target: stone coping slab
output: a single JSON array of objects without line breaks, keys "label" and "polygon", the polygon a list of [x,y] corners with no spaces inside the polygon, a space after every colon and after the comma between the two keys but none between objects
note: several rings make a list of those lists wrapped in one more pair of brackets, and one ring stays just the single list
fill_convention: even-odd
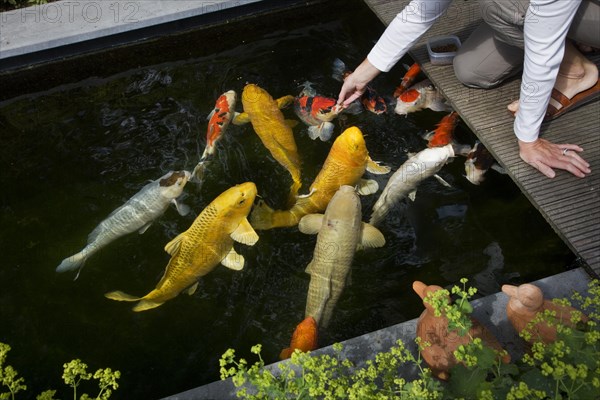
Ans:
[{"label": "stone coping slab", "polygon": [[[388,350],[400,338],[416,356],[417,350],[415,340],[417,318],[409,321],[398,324],[342,342],[343,346],[342,354],[360,368],[370,359],[374,358],[376,353]],[[525,351],[524,343],[510,324],[506,317],[506,307],[509,299],[503,292],[498,293],[475,300],[471,302],[474,308],[473,315],[495,335],[510,354],[513,360],[521,357]],[[582,267],[532,282],[543,291],[545,298],[568,298],[575,291],[585,295],[591,278]],[[163,400],[236,399],[236,389],[230,379],[223,381],[219,381],[164,398]],[[407,367],[402,373],[402,377],[409,379],[417,375],[416,368]],[[331,345],[311,352],[315,355],[322,354],[335,354]],[[279,363],[288,361],[281,361],[264,367],[277,374]],[[435,282],[425,282],[431,284]]]},{"label": "stone coping slab", "polygon": [[181,20],[262,1],[263,0],[214,0],[210,1],[184,0],[64,0],[0,13],[0,62],[5,59],[83,42]]}]

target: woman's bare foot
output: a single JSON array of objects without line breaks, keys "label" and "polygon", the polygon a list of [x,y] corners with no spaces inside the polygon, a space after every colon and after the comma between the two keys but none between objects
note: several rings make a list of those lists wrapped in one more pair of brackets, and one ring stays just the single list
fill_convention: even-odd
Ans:
[{"label": "woman's bare foot", "polygon": [[[566,41],[565,52],[554,87],[557,90],[570,100],[577,94],[582,92],[594,86],[598,80],[598,69],[595,64],[590,61],[568,40]],[[508,110],[515,115],[518,110],[519,101],[515,100],[507,106]],[[561,109],[561,104],[551,98],[549,103],[558,109]]]}]

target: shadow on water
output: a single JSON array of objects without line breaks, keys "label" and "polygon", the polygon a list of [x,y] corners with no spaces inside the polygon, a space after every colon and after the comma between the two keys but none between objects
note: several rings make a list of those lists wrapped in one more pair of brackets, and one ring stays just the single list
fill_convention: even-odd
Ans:
[{"label": "shadow on water", "polygon": [[[336,97],[341,84],[330,77],[332,60],[338,56],[353,67],[360,62],[384,28],[359,2],[330,12],[304,12],[283,18],[265,18],[254,35],[229,37],[211,53],[204,44],[196,49],[185,36],[170,38],[170,46],[155,44],[160,51],[135,60],[136,66],[0,102],[1,158],[1,199],[0,340],[13,346],[8,359],[27,380],[30,395],[59,386],[63,363],[79,357],[95,369],[108,366],[123,373],[116,399],[158,398],[218,380],[218,357],[230,346],[245,356],[252,345],[262,343],[266,362],[276,361],[280,350],[288,345],[294,327],[302,319],[309,278],[304,269],[311,260],[315,239],[290,228],[259,232],[260,240],[254,247],[235,245],[247,262],[242,273],[219,267],[202,279],[194,296],[181,295],[152,311],[132,313],[130,304],[107,300],[102,294],[117,289],[139,296],[148,292],[157,284],[169,259],[162,247],[179,233],[187,229],[201,209],[228,187],[246,181],[255,181],[262,196],[274,206],[282,205],[289,187],[289,175],[270,156],[250,126],[232,126],[218,146],[216,159],[209,167],[202,188],[188,182],[183,200],[194,212],[183,218],[172,207],[142,235],[131,234],[116,241],[89,259],[77,281],[72,273],[56,274],[55,269],[62,259],[80,250],[94,227],[151,179],[156,179],[172,168],[192,170],[205,144],[206,116],[221,93],[232,88],[240,94],[246,82],[258,83],[276,97],[300,92],[299,84],[311,80],[322,94]],[[417,317],[423,307],[410,289],[413,279],[444,285],[454,284],[462,277],[469,277],[486,295],[497,291],[502,283],[528,281],[562,271],[575,258],[508,178],[491,171],[482,186],[474,186],[465,180],[462,159],[455,159],[439,173],[453,186],[447,189],[431,178],[420,186],[415,203],[398,205],[381,227],[388,243],[384,248],[357,253],[351,277],[328,331],[320,338],[323,346]],[[364,131],[371,157],[396,169],[407,157],[407,152],[420,150],[426,145],[420,134],[431,129],[443,114],[426,111],[410,116],[362,114],[346,117],[345,126],[357,125]],[[313,181],[327,154],[330,144],[308,140],[304,124],[293,128],[302,161],[305,188]],[[405,71],[401,67],[377,78],[373,86],[383,94],[391,93]],[[365,220],[377,196],[362,197]],[[466,142],[475,140],[462,124],[457,131]],[[372,176],[383,188],[389,176]],[[291,109],[286,109],[286,118],[295,118]]]}]

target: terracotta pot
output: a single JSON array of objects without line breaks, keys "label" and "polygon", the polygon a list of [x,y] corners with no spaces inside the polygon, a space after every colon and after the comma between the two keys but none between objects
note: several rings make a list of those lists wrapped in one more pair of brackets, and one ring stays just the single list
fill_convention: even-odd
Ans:
[{"label": "terracotta pot", "polygon": [[[448,330],[448,321],[445,316],[435,317],[433,307],[424,301],[425,309],[419,318],[417,324],[417,336],[424,342],[428,342],[430,346],[425,347],[421,353],[423,358],[432,371],[433,375],[443,380],[449,379],[449,370],[458,363],[453,353],[460,345],[464,345],[470,342],[471,338],[481,338],[486,345],[498,351],[503,351],[500,344],[490,331],[473,318],[471,318],[472,326],[468,333],[461,337],[457,332]],[[431,292],[442,290],[442,287],[435,285],[428,285],[416,280],[413,284],[413,289],[423,300]],[[503,356],[502,361],[506,363],[510,362],[510,356],[507,354]],[[448,302],[452,301],[448,296]]]},{"label": "terracotta pot", "polygon": [[[546,310],[552,310],[556,312],[556,321],[568,326],[573,327],[571,320],[571,313],[577,309],[571,307],[558,305],[544,298],[542,290],[538,287],[532,284],[523,284],[519,286],[507,285],[502,285],[502,291],[510,297],[506,308],[507,316],[509,320],[519,334],[537,314]],[[546,323],[541,322],[532,327],[532,335],[529,344],[540,340],[544,343],[550,343],[556,340],[556,327],[547,325]],[[588,319],[583,316],[584,321]]]}]

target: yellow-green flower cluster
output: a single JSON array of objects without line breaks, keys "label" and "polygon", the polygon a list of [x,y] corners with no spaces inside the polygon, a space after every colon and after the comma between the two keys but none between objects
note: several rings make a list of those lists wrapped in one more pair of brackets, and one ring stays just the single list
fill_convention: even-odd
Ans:
[{"label": "yellow-green flower cluster", "polygon": [[546,399],[547,395],[545,391],[541,390],[537,390],[529,388],[527,384],[523,382],[519,382],[518,385],[512,387],[506,397],[506,400],[534,399]]},{"label": "yellow-green flower cluster", "polygon": [[17,392],[28,389],[24,384],[24,378],[18,377],[18,372],[13,367],[9,365],[5,367],[3,366],[6,360],[8,352],[12,349],[9,345],[0,342],[0,382],[2,386],[7,388],[10,392],[0,393],[0,399],[7,399],[12,398],[13,400]]}]

